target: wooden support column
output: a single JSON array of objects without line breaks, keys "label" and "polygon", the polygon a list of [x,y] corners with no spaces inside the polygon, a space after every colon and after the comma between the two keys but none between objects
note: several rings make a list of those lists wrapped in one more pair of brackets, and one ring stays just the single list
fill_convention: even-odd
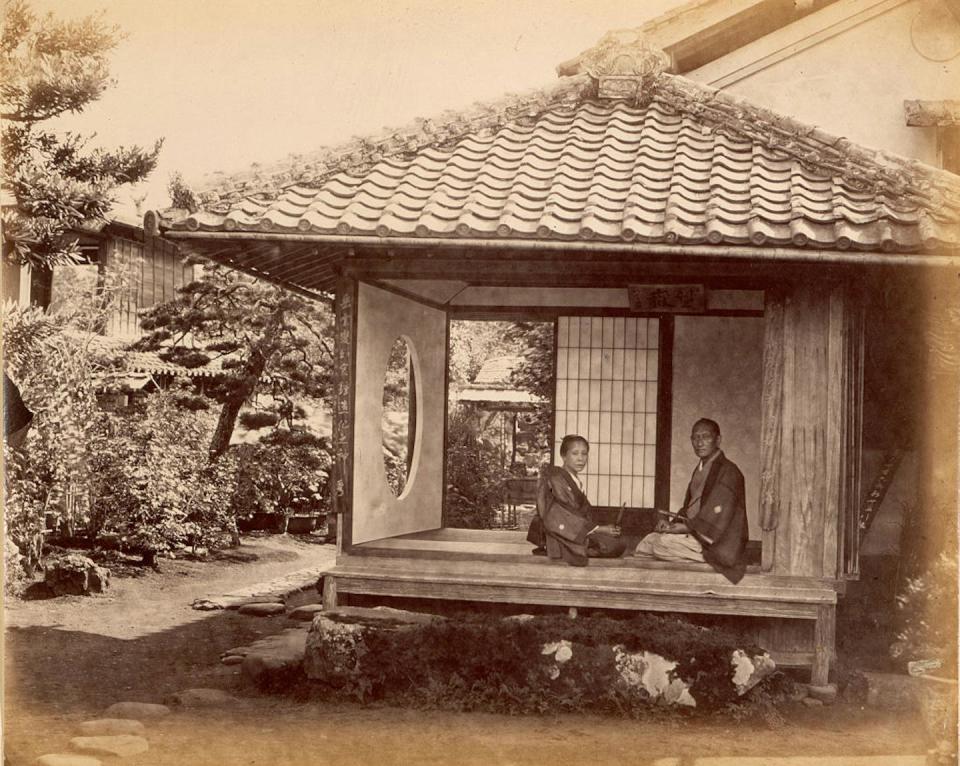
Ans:
[{"label": "wooden support column", "polygon": [[335,577],[327,573],[323,579],[322,603],[324,611],[328,612],[334,610],[337,606],[337,586]]},{"label": "wooden support column", "polygon": [[786,297],[784,313],[784,354],[779,521],[777,527],[773,569],[777,574],[822,577],[826,502],[827,354],[829,319],[829,291],[821,284],[800,285]]},{"label": "wooden support column", "polygon": [[764,340],[763,355],[760,498],[761,554],[761,569],[768,572],[773,568],[776,539],[775,531],[779,522],[783,391],[784,342],[784,297],[779,291],[771,291],[767,293],[764,320]]},{"label": "wooden support column", "polygon": [[829,670],[834,651],[835,639],[835,605],[820,605],[818,609],[818,614],[814,629],[814,655],[811,673],[811,684],[819,686],[827,685],[829,678]]},{"label": "wooden support column", "polygon": [[355,367],[356,319],[356,300],[357,282],[352,279],[341,276],[337,286],[335,308],[336,312],[332,409],[333,413],[333,427],[332,444],[336,469],[333,491],[336,496],[338,553],[350,547],[352,537],[352,498]]},{"label": "wooden support column", "polygon": [[823,549],[822,553],[821,574],[826,577],[838,577],[840,562],[839,542],[841,525],[845,522],[843,511],[843,486],[847,468],[845,407],[847,402],[848,354],[849,347],[846,318],[847,304],[844,288],[838,286],[830,293],[829,300],[827,336],[827,377],[825,481]]}]

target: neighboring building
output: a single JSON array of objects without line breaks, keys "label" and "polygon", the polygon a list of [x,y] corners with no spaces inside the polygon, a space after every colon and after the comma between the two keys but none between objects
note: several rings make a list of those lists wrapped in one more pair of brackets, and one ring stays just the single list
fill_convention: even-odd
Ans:
[{"label": "neighboring building", "polygon": [[46,307],[63,299],[65,291],[75,290],[78,285],[94,290],[110,269],[121,275],[127,289],[118,296],[104,333],[111,337],[133,340],[141,336],[138,312],[176,297],[177,290],[194,280],[195,267],[182,256],[174,244],[153,239],[145,241],[141,224],[116,218],[108,222],[92,223],[71,235],[77,242],[83,262],[74,266],[61,266],[46,270],[14,265],[5,260],[3,266],[3,298],[25,305],[32,304]]},{"label": "neighboring building", "polygon": [[540,397],[519,388],[512,380],[513,372],[518,369],[522,360],[522,356],[509,355],[487,358],[472,381],[460,387],[455,396],[456,401],[483,414],[482,420],[484,433],[496,434],[505,462],[504,469],[505,473],[522,466],[535,476],[544,459],[549,460],[549,454],[543,455],[538,448],[537,420],[533,415],[541,401]]},{"label": "neighboring building", "polygon": [[153,238],[145,240],[141,224],[116,218],[108,222],[92,223],[71,235],[76,239],[82,259],[80,263],[41,269],[15,265],[5,260],[3,266],[3,298],[25,305],[34,304],[46,308],[55,308],[72,297],[79,290],[94,294],[110,271],[118,276],[123,287],[114,294],[106,322],[95,342],[100,350],[124,354],[127,373],[119,390],[113,387],[100,397],[101,405],[111,409],[127,406],[150,391],[165,387],[176,377],[184,376],[199,379],[216,377],[217,365],[193,369],[166,362],[156,353],[125,351],[126,346],[142,336],[138,312],[176,297],[177,291],[195,278],[195,266],[184,258],[174,244]]},{"label": "neighboring building", "polygon": [[[811,666],[814,684],[825,683],[833,655],[836,605],[859,566],[863,418],[871,399],[864,386],[867,307],[889,299],[888,329],[913,356],[890,358],[889,363],[938,377],[922,334],[956,304],[960,237],[960,178],[933,167],[875,152],[786,116],[662,70],[671,60],[631,34],[619,33],[577,58],[576,72],[551,89],[331,150],[294,184],[226,198],[205,212],[147,213],[144,230],[194,252],[316,295],[337,293],[334,446],[341,458],[342,520],[337,566],[325,578],[325,603],[333,606],[339,593],[736,615],[752,618],[779,664]],[[760,559],[735,586],[705,565],[598,559],[585,568],[558,567],[531,555],[522,534],[445,528],[444,425],[448,399],[449,322],[467,317],[551,321],[556,331],[553,442],[575,430],[593,443],[585,486],[595,504],[613,510],[623,501],[638,515],[677,505],[693,462],[685,443],[694,419],[711,414],[722,423],[725,450],[746,474],[750,536],[760,549]],[[398,336],[408,344],[416,373],[416,437],[410,477],[399,496],[387,485],[381,453],[380,413],[389,352]],[[956,412],[956,395],[947,387],[923,387],[925,412]],[[918,301],[926,307],[915,323],[897,324]],[[931,444],[944,437],[931,422]]]}]

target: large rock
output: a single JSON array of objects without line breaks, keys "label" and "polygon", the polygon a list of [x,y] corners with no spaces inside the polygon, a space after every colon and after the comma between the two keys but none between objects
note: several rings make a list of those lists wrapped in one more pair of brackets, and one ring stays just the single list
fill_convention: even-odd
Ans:
[{"label": "large rock", "polygon": [[435,615],[412,612],[385,607],[366,608],[358,607],[340,607],[334,610],[316,615],[307,634],[304,659],[304,669],[308,678],[327,682],[336,685],[349,677],[355,672],[358,655],[362,650],[364,632],[369,629],[393,631],[407,629],[444,619]]},{"label": "large rock", "polygon": [[112,704],[105,712],[105,717],[110,718],[133,719],[150,719],[162,717],[168,715],[171,711],[167,705],[129,701]]},{"label": "large rock", "polygon": [[47,562],[44,568],[46,586],[56,595],[86,595],[103,592],[109,585],[110,571],[98,565],[87,557],[77,554],[69,555]]},{"label": "large rock", "polygon": [[146,752],[149,748],[147,740],[143,737],[132,735],[114,735],[110,736],[75,737],[70,740],[70,747],[80,752],[107,756],[128,757]]},{"label": "large rock", "polygon": [[169,699],[169,703],[187,708],[210,707],[226,707],[238,704],[242,700],[220,689],[202,688],[193,688],[176,693]]},{"label": "large rock", "polygon": [[39,757],[35,762],[36,766],[102,766],[102,762],[97,758],[90,756],[75,754],[46,754]]},{"label": "large rock", "polygon": [[145,726],[139,721],[131,719],[111,718],[103,718],[84,722],[79,725],[79,729],[82,735],[89,736],[112,735],[128,734],[133,735],[141,735],[145,733]]}]

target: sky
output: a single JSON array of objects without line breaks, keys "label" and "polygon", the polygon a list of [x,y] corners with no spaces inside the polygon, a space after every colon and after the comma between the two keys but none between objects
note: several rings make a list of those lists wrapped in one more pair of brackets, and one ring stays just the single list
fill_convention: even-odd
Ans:
[{"label": "sky", "polygon": [[128,35],[110,57],[116,85],[78,115],[61,120],[58,127],[95,135],[94,146],[148,145],[161,136],[165,141],[157,171],[138,189],[118,195],[126,201],[146,194],[142,209],[167,207],[166,184],[175,170],[195,184],[214,171],[236,172],[255,162],[267,164],[293,153],[310,151],[457,108],[556,82],[555,66],[595,44],[606,31],[637,26],[678,4],[680,0],[480,0],[443,2],[439,0],[272,0],[262,2],[175,0],[34,0],[33,7],[68,19],[101,10]]}]

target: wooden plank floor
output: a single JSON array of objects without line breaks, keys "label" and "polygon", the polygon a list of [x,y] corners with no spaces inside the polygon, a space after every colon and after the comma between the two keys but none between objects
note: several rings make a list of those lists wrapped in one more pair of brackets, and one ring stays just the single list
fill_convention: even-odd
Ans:
[{"label": "wooden plank floor", "polygon": [[[548,565],[552,563],[545,557],[532,555],[533,546],[526,540],[526,533],[522,531],[483,530],[441,528],[371,541],[354,546],[350,553],[361,555],[409,555],[413,557],[428,557],[441,559],[460,558],[470,558],[486,561],[508,561]],[[654,561],[646,557],[633,557],[630,553],[639,541],[639,536],[624,535],[628,553],[621,558],[609,559],[591,559],[590,566],[604,567],[714,572],[709,565],[692,562],[680,563]],[[748,572],[759,572],[759,567],[748,567]]]}]

